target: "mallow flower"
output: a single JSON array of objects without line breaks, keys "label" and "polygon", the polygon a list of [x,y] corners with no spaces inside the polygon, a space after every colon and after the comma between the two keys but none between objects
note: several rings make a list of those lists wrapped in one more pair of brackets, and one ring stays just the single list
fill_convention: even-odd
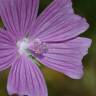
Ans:
[{"label": "mallow flower", "polygon": [[18,96],[48,96],[47,88],[41,72],[37,62],[39,62],[43,64],[49,68],[51,68],[57,71],[61,72],[70,77],[73,79],[79,79],[82,77],[83,73],[82,59],[87,53],[91,43],[91,40],[86,38],[80,37],[78,36],[85,31],[86,31],[89,26],[85,19],[75,14],[72,7],[72,3],[71,0],[54,0],[38,17],[39,0],[0,0],[0,15],[2,20],[4,24],[4,28],[0,28],[0,71],[4,70],[11,67],[8,78],[7,88],[8,92],[9,95],[16,94],[18,94]]}]

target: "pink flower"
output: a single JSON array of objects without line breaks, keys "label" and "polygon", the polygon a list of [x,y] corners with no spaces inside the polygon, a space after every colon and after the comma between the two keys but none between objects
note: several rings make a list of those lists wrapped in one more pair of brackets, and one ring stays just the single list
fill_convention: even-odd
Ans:
[{"label": "pink flower", "polygon": [[[88,49],[91,43],[91,40],[86,38],[81,37],[77,36],[85,31],[86,31],[89,26],[85,19],[79,16],[75,15],[73,11],[72,6],[71,0],[55,0],[38,16],[37,16],[39,4],[39,0],[0,0],[0,15],[4,24],[5,29],[0,29],[0,71],[4,70],[10,67],[12,67],[11,68],[8,79],[8,83],[7,88],[9,95],[16,94],[20,96],[26,95],[31,96],[48,96],[48,94],[44,79],[42,74],[37,65],[36,66],[37,61],[41,62],[43,64],[48,67],[63,73],[68,76],[74,79],[79,79],[82,77],[83,73],[82,60],[83,56],[87,54]],[[30,56],[30,55],[35,58],[35,63],[34,61]]]}]

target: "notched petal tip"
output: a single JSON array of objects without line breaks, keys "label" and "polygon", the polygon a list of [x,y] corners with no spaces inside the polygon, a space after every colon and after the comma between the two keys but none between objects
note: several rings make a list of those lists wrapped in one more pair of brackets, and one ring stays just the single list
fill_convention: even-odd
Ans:
[{"label": "notched petal tip", "polygon": [[[80,69],[78,70],[80,71],[74,71],[74,73],[73,73],[69,71],[69,73],[67,72],[68,73],[64,73],[64,74],[72,79],[82,79],[82,78],[84,74],[83,68],[82,68]],[[81,66],[82,66],[82,65],[81,64]]]},{"label": "notched petal tip", "polygon": [[[68,72],[67,73],[65,73],[67,76],[69,76],[70,78],[72,78],[72,79],[81,79],[83,76],[84,75],[83,66],[82,64],[78,66],[81,66],[81,67],[79,67],[79,70],[76,71],[74,71],[74,73],[70,73],[70,70],[69,73]],[[87,38],[81,38],[81,37],[77,39],[81,39],[81,43],[82,43],[81,45],[82,45],[82,47],[84,47],[82,48],[84,50],[86,51],[82,53],[83,56],[85,56],[86,54],[88,54],[88,50],[89,49],[92,43],[92,40]],[[83,48],[84,48],[84,49]]]},{"label": "notched petal tip", "polygon": [[86,19],[84,18],[82,18],[82,23],[84,23],[84,26],[85,30],[83,32],[87,30],[90,26]]},{"label": "notched petal tip", "polygon": [[84,39],[86,39],[86,43],[85,43],[88,48],[90,47],[92,43],[92,39],[86,38]]},{"label": "notched petal tip", "polygon": [[[92,40],[88,38],[81,38],[81,40],[82,40],[83,44],[82,44],[82,47],[86,50],[85,51],[83,54],[84,57],[86,55],[88,54],[88,49],[89,49],[92,43]],[[84,53],[86,53],[84,54]]]}]

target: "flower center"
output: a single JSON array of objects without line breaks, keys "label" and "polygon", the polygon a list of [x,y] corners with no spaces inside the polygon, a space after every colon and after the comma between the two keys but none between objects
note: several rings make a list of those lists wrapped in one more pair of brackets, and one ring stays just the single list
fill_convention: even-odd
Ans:
[{"label": "flower center", "polygon": [[25,38],[22,40],[17,42],[18,52],[21,54],[23,54],[35,56],[43,56],[43,53],[46,53],[48,49],[47,50],[47,46],[46,43],[42,42],[41,41],[40,39],[30,40],[29,42],[29,39]]},{"label": "flower center", "polygon": [[17,42],[18,52],[21,54],[25,54],[23,53],[27,54],[27,50],[29,46],[29,40],[26,38],[25,38],[22,40]]}]

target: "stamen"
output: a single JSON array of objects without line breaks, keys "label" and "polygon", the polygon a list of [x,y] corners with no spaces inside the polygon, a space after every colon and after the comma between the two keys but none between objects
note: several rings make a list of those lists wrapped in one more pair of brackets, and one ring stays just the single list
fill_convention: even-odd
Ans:
[{"label": "stamen", "polygon": [[38,56],[42,56],[44,52],[45,53],[48,51],[46,43],[40,41],[40,39],[36,39],[32,41],[31,44],[30,48],[29,48],[31,51],[33,55]]}]

